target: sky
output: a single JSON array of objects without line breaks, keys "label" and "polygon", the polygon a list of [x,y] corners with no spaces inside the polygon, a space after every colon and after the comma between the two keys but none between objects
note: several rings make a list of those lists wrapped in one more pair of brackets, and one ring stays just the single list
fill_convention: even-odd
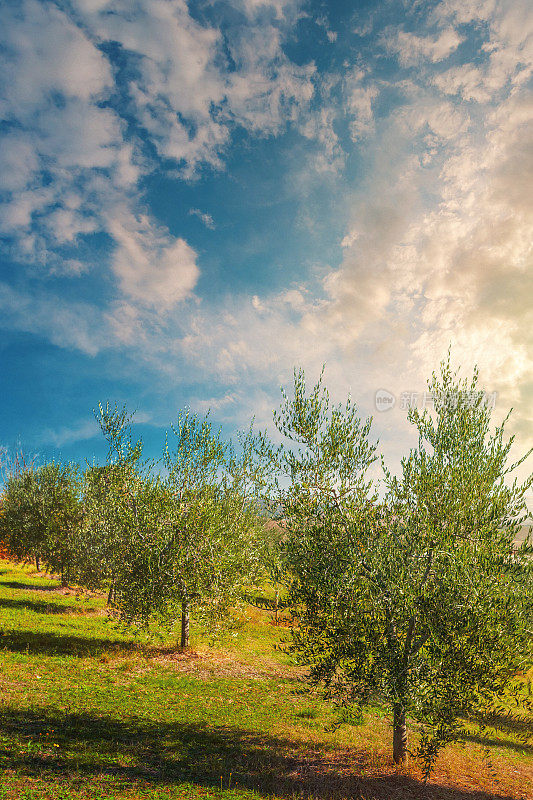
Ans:
[{"label": "sky", "polygon": [[468,376],[476,363],[498,420],[513,406],[510,430],[516,434],[519,453],[533,445],[533,6],[529,0],[385,0],[381,2],[277,0],[3,0],[0,6],[0,399],[0,447],[82,462],[102,457],[104,448],[92,410],[106,400],[129,406],[150,453],[155,455],[180,408],[206,413],[230,435],[254,418],[258,427],[269,426],[283,386],[290,387],[293,368],[302,366],[313,383],[325,363],[325,381],[336,401],[350,393],[364,415],[374,414],[374,433],[392,464],[416,441],[405,419],[407,403],[430,406],[425,382],[451,346],[452,362]]}]

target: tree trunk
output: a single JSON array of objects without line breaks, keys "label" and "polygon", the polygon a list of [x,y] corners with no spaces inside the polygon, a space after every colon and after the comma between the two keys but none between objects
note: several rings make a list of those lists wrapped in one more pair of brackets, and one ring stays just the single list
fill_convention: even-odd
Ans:
[{"label": "tree trunk", "polygon": [[39,573],[40,569],[40,559],[38,554],[37,555],[36,553],[35,558],[36,569]]},{"label": "tree trunk", "polygon": [[183,650],[189,647],[189,638],[190,616],[189,605],[188,601],[182,601],[181,632],[180,648]]},{"label": "tree trunk", "polygon": [[395,764],[406,764],[407,760],[407,730],[406,725],[405,710],[400,703],[394,704],[393,713],[394,718],[393,723],[393,760]]},{"label": "tree trunk", "polygon": [[115,587],[114,583],[112,583],[109,589],[107,600],[107,606],[111,605],[114,601],[115,597]]}]

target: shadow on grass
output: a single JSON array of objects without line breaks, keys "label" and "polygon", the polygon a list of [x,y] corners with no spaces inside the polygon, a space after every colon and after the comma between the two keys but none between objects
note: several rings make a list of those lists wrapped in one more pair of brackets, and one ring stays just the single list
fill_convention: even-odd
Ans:
[{"label": "shadow on grass", "polygon": [[59,591],[61,587],[59,583],[53,586],[36,584],[28,584],[15,581],[0,581],[0,586],[8,588],[15,589],[23,591],[41,591],[48,592]]},{"label": "shadow on grass", "polygon": [[462,734],[462,739],[490,747],[502,747],[524,754],[533,754],[533,746],[525,741],[515,741],[505,738],[501,738],[488,734],[468,734]]},{"label": "shadow on grass", "polygon": [[508,733],[528,736],[533,738],[533,719],[528,719],[509,713],[495,713],[487,716],[480,716],[474,717],[476,721],[485,725],[490,728],[494,728]]},{"label": "shadow on grass", "polygon": [[128,782],[130,788],[171,786],[186,782],[206,787],[227,786],[231,774],[232,786],[254,790],[266,796],[332,798],[363,797],[381,800],[416,798],[434,800],[507,800],[505,796],[441,786],[433,782],[427,786],[409,775],[396,774],[388,766],[372,767],[364,750],[306,746],[290,740],[259,734],[233,727],[211,727],[205,724],[186,724],[154,722],[134,718],[121,720],[84,714],[64,714],[49,710],[30,709],[15,711],[7,709],[0,716],[0,730],[3,739],[11,737],[12,747],[0,751],[0,766],[26,776],[90,781],[105,776]]},{"label": "shadow on grass", "polygon": [[134,651],[140,650],[142,646],[138,642],[129,640],[115,640],[104,638],[94,638],[71,635],[60,635],[47,631],[42,633],[24,630],[0,631],[0,650],[8,650],[14,652],[38,653],[48,655],[68,655],[82,657],[96,656],[107,652]]},{"label": "shadow on grass", "polygon": [[64,605],[43,600],[41,601],[11,599],[9,598],[0,598],[0,608],[5,608],[22,610],[27,610],[39,613],[48,614],[81,614],[94,613],[96,609],[88,609],[81,606],[77,607],[70,605]]}]

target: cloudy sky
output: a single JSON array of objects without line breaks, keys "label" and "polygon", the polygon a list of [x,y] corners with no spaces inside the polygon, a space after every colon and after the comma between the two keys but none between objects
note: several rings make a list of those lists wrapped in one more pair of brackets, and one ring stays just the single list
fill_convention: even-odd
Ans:
[{"label": "cloudy sky", "polygon": [[[0,11],[0,44],[4,66],[0,79],[0,362],[1,372],[0,443],[9,447],[18,441],[28,451],[83,460],[101,451],[91,410],[101,400],[125,402],[134,410],[149,447],[154,449],[179,408],[207,411],[231,433],[255,415],[260,425],[269,424],[281,384],[290,384],[293,365],[302,365],[312,380],[326,363],[326,382],[339,399],[350,390],[364,414],[374,412],[376,433],[393,459],[412,441],[404,420],[405,392],[421,406],[426,379],[451,344],[454,362],[469,372],[477,361],[486,390],[497,393],[496,415],[514,406],[514,426],[523,450],[533,439],[533,189],[533,6],[529,0],[381,0],[377,2],[276,0],[3,0]],[[375,409],[376,390],[394,393],[396,405],[385,412]]]}]

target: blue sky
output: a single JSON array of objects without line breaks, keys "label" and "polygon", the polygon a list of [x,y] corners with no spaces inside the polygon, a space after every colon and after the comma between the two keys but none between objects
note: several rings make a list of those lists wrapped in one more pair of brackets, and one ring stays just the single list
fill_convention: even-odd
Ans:
[{"label": "blue sky", "polygon": [[[375,431],[393,461],[412,441],[405,419],[405,398],[423,405],[425,381],[451,344],[454,359],[468,373],[478,362],[484,387],[497,394],[496,413],[502,415],[511,405],[521,450],[532,443],[533,171],[533,10],[529,0],[435,0],[431,2],[302,2],[298,0],[232,0],[188,3],[183,0],[6,0],[0,10],[0,44],[4,66],[0,80],[0,293],[0,445],[80,461],[103,453],[91,411],[99,401],[114,400],[136,410],[139,428],[154,454],[168,425],[182,407],[206,411],[230,434],[256,416],[259,425],[268,425],[282,385],[290,384],[293,366],[303,366],[312,380],[326,363],[326,382],[337,399],[351,392],[364,414],[375,414]],[[394,394],[395,406],[384,413],[374,406],[378,389]]]}]

